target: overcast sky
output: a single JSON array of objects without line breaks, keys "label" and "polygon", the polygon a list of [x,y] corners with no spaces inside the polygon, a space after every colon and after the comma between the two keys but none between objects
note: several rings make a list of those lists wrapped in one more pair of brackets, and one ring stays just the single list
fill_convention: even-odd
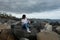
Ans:
[{"label": "overcast sky", "polygon": [[[0,0],[0,11],[14,12],[14,13],[17,13],[18,12],[18,13],[27,13],[27,14],[30,13],[31,14],[32,13],[32,16],[33,14],[37,14],[38,13],[38,15],[41,15],[42,12],[42,16],[41,17],[44,15],[46,16],[47,14],[52,14],[52,15],[55,15],[55,16],[52,16],[55,17],[55,18],[58,17],[59,18],[60,16],[59,17],[58,16],[56,16],[56,14],[59,14],[60,15],[60,13],[58,12],[58,10],[60,11],[60,0]],[[51,15],[47,16],[46,18],[48,17],[50,18],[49,16],[51,16],[52,17]],[[54,12],[57,11],[57,13]],[[57,9],[59,9],[57,10]],[[45,12],[46,12],[46,13]],[[17,15],[16,16],[17,16]]]},{"label": "overcast sky", "polygon": [[17,12],[21,12],[19,13],[23,12],[21,13],[27,13],[38,12],[47,11],[54,10],[58,8],[60,8],[60,0],[0,0],[0,10],[6,11]]}]

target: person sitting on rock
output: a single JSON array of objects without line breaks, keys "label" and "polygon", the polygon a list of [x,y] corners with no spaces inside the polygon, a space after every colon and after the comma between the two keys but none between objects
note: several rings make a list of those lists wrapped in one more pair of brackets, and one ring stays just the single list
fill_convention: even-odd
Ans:
[{"label": "person sitting on rock", "polygon": [[26,28],[27,32],[31,33],[29,32],[31,32],[29,28],[29,22],[31,22],[27,19],[25,14],[23,14],[22,17],[21,21],[23,29],[24,28]]}]

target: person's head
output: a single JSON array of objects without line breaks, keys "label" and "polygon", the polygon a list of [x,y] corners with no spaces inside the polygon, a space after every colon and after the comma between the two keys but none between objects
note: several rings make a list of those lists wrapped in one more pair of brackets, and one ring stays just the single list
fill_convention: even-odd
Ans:
[{"label": "person's head", "polygon": [[26,15],[24,13],[22,16],[22,19],[25,19],[26,17]]}]

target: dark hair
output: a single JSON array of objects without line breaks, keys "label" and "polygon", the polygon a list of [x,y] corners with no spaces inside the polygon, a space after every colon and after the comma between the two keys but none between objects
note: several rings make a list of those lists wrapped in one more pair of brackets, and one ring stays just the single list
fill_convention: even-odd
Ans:
[{"label": "dark hair", "polygon": [[26,15],[24,13],[22,16],[22,19],[25,19],[26,17]]}]

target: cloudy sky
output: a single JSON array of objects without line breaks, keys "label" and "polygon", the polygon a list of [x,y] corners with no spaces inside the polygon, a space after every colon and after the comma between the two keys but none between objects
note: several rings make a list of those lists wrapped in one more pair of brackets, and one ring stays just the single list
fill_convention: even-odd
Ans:
[{"label": "cloudy sky", "polygon": [[[21,16],[21,13],[23,14],[24,13],[28,16],[29,15],[31,18],[50,18],[50,19],[60,19],[60,13],[59,12],[60,11],[60,0],[0,0],[0,11],[12,12],[11,14],[15,16],[19,15],[15,13],[20,13]],[[38,14],[37,16],[36,14]],[[13,13],[14,12],[14,13]],[[48,16],[47,16],[48,15]]]}]

